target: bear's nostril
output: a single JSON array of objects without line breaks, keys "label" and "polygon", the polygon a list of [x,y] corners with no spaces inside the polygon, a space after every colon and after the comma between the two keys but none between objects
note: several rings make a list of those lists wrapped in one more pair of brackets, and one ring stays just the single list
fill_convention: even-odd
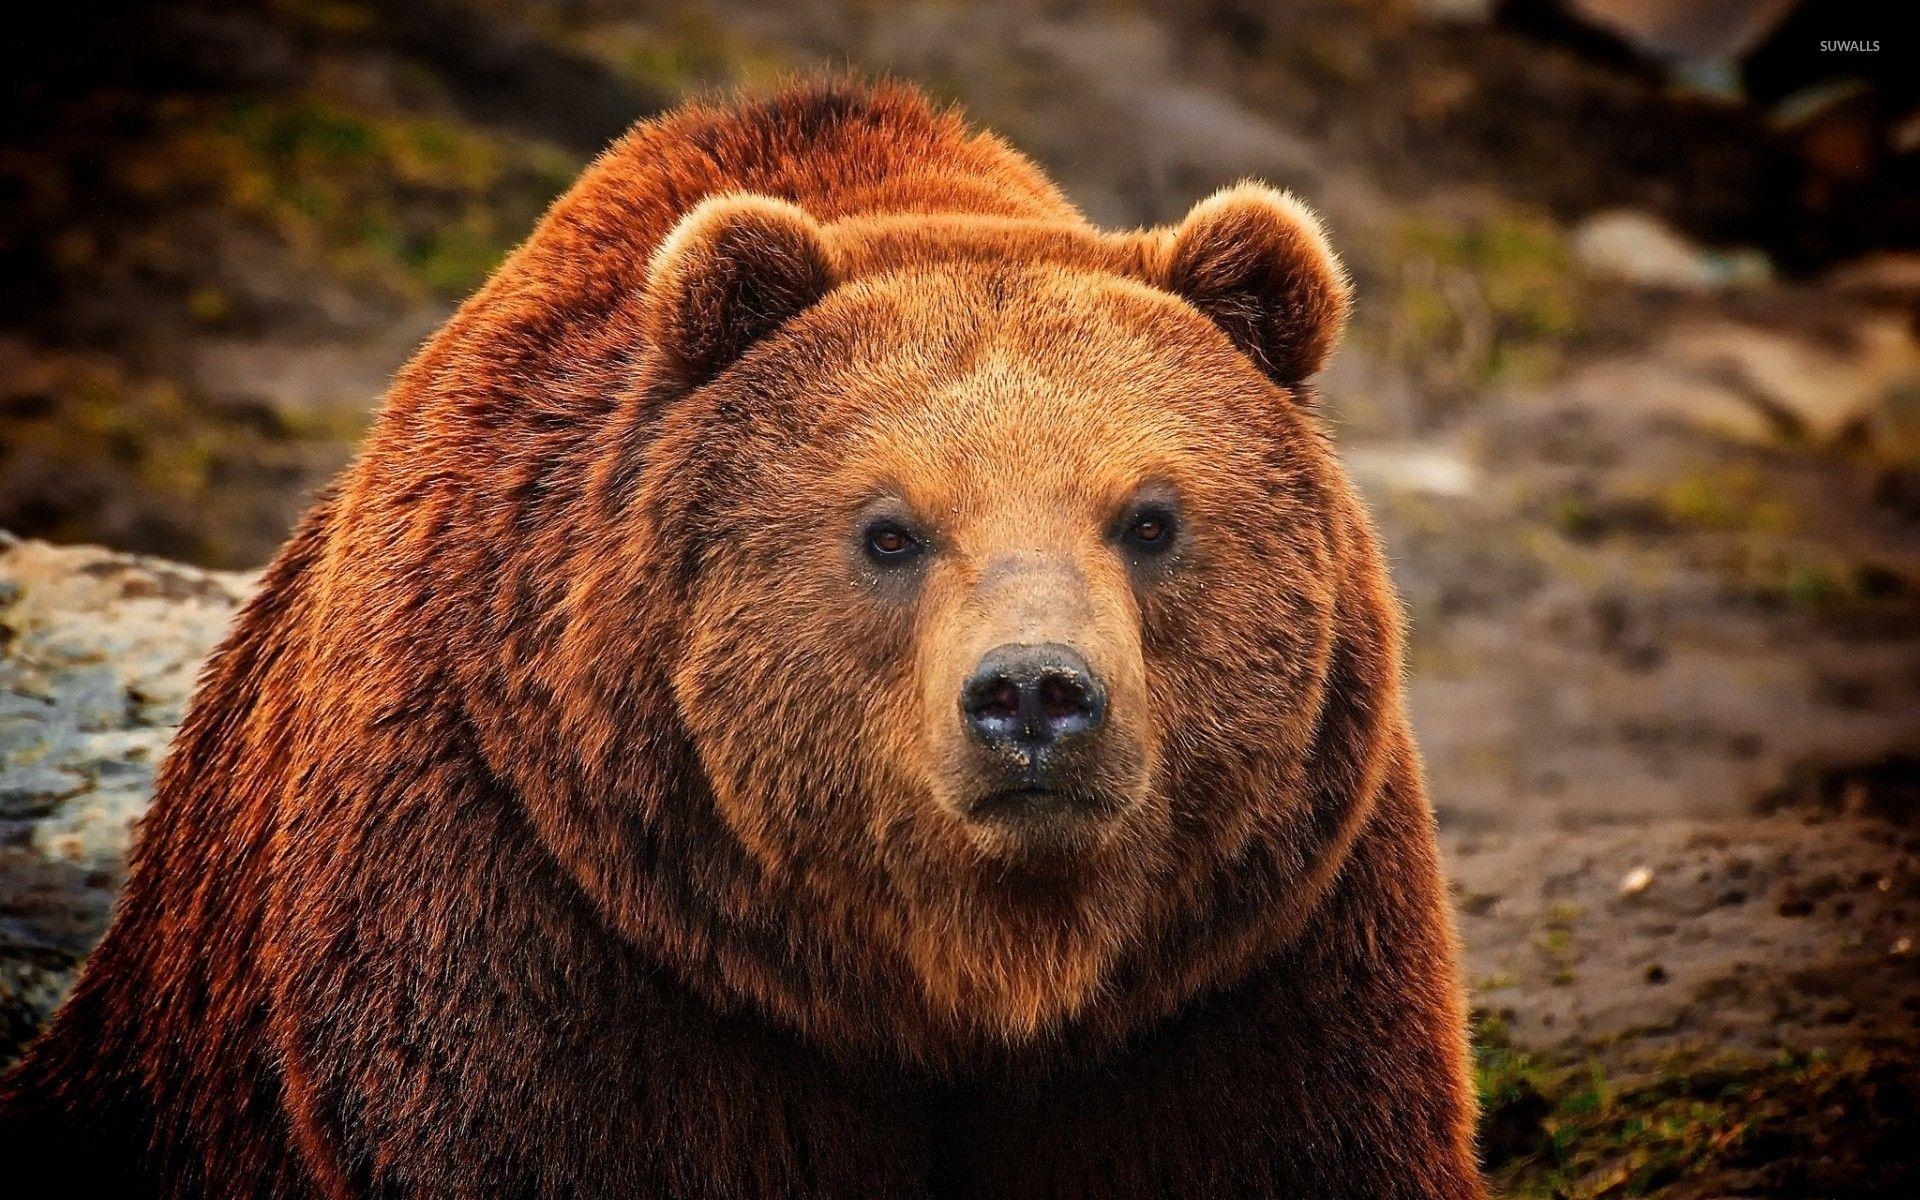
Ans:
[{"label": "bear's nostril", "polygon": [[987,744],[1044,748],[1069,737],[1094,731],[1104,716],[1105,694],[1083,658],[1067,646],[1049,645],[1003,645],[985,655],[962,691],[962,710],[974,733]]},{"label": "bear's nostril", "polygon": [[1011,719],[1020,716],[1020,689],[1010,681],[1001,681],[996,685],[985,690],[974,710],[979,716]]},{"label": "bear's nostril", "polygon": [[1059,677],[1048,677],[1040,682],[1040,709],[1047,717],[1055,719],[1083,715],[1087,707],[1087,695],[1077,682]]}]

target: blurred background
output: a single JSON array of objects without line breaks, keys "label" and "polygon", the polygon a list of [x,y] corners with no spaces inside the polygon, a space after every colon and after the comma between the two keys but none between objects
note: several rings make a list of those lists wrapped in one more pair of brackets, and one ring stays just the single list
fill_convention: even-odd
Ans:
[{"label": "blurred background", "polygon": [[[1413,701],[1460,911],[1476,1007],[1488,1166],[1515,1195],[1864,1196],[1920,1195],[1920,958],[1920,324],[1920,59],[1894,5],[1790,0],[1104,0],[637,3],[629,0],[77,0],[5,33],[0,91],[0,530],[233,570],[264,564],[319,485],[343,465],[393,369],[489,272],[592,156],[634,120],[715,88],[764,86],[797,69],[847,69],[912,78],[1040,160],[1094,221],[1123,227],[1175,220],[1210,189],[1251,174],[1294,189],[1323,213],[1359,284],[1352,335],[1323,380],[1325,416],[1380,520],[1412,619]],[[84,590],[137,568],[101,555],[80,573],[22,542],[0,581],[0,949],[13,954],[16,1042],[95,936],[152,766],[122,735],[163,741],[191,671],[247,580],[156,566],[110,595]],[[48,718],[63,687],[160,641],[185,658],[91,716]],[[82,605],[109,631],[80,647],[65,622]]]}]

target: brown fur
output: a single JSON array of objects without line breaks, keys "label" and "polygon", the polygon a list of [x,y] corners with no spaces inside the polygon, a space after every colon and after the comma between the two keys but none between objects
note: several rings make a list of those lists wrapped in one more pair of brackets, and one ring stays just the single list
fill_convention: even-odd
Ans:
[{"label": "brown fur", "polygon": [[[1179,229],[1112,235],[1090,228],[1028,162],[903,88],[801,85],[759,104],[682,110],[623,138],[400,376],[357,463],[307,517],[213,662],[163,772],[118,917],[55,1025],[0,1088],[0,1144],[82,1165],[125,1194],[313,1196],[1478,1197],[1454,952],[1417,760],[1401,705],[1398,614],[1368,522],[1304,402],[1345,315],[1346,283],[1312,218],[1290,199],[1248,184],[1203,203]],[[1091,816],[1030,829],[967,816],[993,766],[959,730],[957,681],[996,642],[1072,638],[1111,692],[1111,719],[1073,778]],[[1143,485],[1178,492],[1181,541],[1151,564],[1115,551],[1108,528]],[[911,578],[867,566],[850,539],[874,505],[914,514],[932,550]]]}]

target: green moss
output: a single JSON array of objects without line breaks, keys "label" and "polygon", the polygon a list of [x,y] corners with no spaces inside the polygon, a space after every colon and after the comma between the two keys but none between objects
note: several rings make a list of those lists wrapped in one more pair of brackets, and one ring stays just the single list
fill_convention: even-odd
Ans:
[{"label": "green moss", "polygon": [[1660,511],[1672,524],[1743,532],[1778,533],[1792,528],[1796,514],[1789,503],[1773,494],[1759,471],[1749,463],[1725,469],[1691,474],[1664,487],[1657,500]]},{"label": "green moss", "polygon": [[1572,925],[1579,915],[1578,906],[1558,902],[1548,910],[1542,931],[1535,939],[1535,945],[1552,966],[1551,982],[1557,986],[1567,986],[1574,982],[1573,964]]},{"label": "green moss", "polygon": [[1472,270],[1491,309],[1519,331],[1563,337],[1577,328],[1579,307],[1568,285],[1570,257],[1559,231],[1547,221],[1503,214],[1479,223],[1455,226],[1413,221],[1404,228],[1407,245],[1444,266]]},{"label": "green moss", "polygon": [[708,10],[690,5],[653,13],[622,13],[612,20],[553,30],[553,35],[579,53],[598,59],[638,87],[673,98],[719,87],[767,83],[793,69],[793,61],[776,50],[742,37]]},{"label": "green moss", "polygon": [[207,285],[196,289],[187,299],[188,312],[197,323],[212,326],[222,323],[231,312],[232,305],[231,298],[222,290]]},{"label": "green moss", "polygon": [[1825,611],[1843,606],[1854,597],[1856,589],[1850,572],[1841,566],[1829,562],[1801,561],[1787,564],[1778,582],[1778,592],[1795,606],[1815,611]]},{"label": "green moss", "polygon": [[39,513],[35,534],[61,540],[98,540],[96,503],[117,511],[112,496],[138,495],[138,534],[169,556],[224,565],[245,565],[257,550],[228,541],[238,525],[256,513],[262,492],[235,487],[235,479],[281,479],[317,447],[345,446],[358,434],[366,415],[361,410],[338,410],[302,429],[272,410],[228,410],[161,379],[130,375],[116,363],[50,354],[33,362],[0,410],[7,436],[0,440],[0,475],[20,468],[65,481],[76,506]]},{"label": "green moss", "polygon": [[1586,540],[1597,536],[1604,531],[1605,523],[1590,501],[1580,496],[1570,494],[1559,497],[1553,504],[1551,518],[1554,527],[1567,536],[1579,540]]},{"label": "green moss", "polygon": [[1920,582],[1901,566],[1852,558],[1828,546],[1796,544],[1755,549],[1738,562],[1736,572],[1740,585],[1758,599],[1796,609],[1820,618],[1838,618],[1882,612],[1907,612],[1920,594]]},{"label": "green moss", "polygon": [[[1874,1157],[1890,1148],[1897,1152],[1914,1133],[1913,1064],[1858,1051],[1836,1060],[1817,1053],[1735,1064],[1677,1060],[1630,1082],[1612,1079],[1595,1061],[1565,1062],[1516,1048],[1499,1018],[1486,1018],[1475,1026],[1474,1078],[1481,1106],[1481,1142],[1484,1161],[1498,1193],[1519,1200],[1536,1197],[1575,1200],[1614,1196],[1749,1194],[1753,1180],[1801,1156],[1831,1160],[1845,1177],[1806,1194],[1876,1194],[1879,1183],[1912,1167]],[[1851,1150],[1835,1144],[1849,1137],[1860,1140]]]},{"label": "green moss", "polygon": [[460,221],[432,230],[417,249],[409,253],[409,260],[429,286],[444,294],[457,295],[471,291],[484,281],[502,256],[503,240],[490,213],[471,209]]},{"label": "green moss", "polygon": [[1390,355],[1420,372],[1429,382],[1465,392],[1500,383],[1539,379],[1556,368],[1562,345],[1586,328],[1586,307],[1560,230],[1544,219],[1517,214],[1498,214],[1475,221],[1448,223],[1414,218],[1400,225],[1386,267],[1391,274],[1384,300],[1362,310],[1363,332]]},{"label": "green moss", "polygon": [[433,116],[367,112],[316,94],[281,97],[250,96],[221,101],[178,101],[166,107],[161,136],[149,154],[127,164],[122,173],[130,187],[160,196],[202,195],[271,229],[298,254],[346,278],[377,282],[404,294],[458,297],[475,287],[526,232],[542,208],[570,181],[580,164],[554,147],[475,129]]},{"label": "green moss", "polygon": [[733,58],[726,33],[709,13],[698,9],[683,9],[666,19],[651,36],[629,40],[619,53],[618,64],[627,76],[639,82],[680,90],[724,82],[731,77]]}]

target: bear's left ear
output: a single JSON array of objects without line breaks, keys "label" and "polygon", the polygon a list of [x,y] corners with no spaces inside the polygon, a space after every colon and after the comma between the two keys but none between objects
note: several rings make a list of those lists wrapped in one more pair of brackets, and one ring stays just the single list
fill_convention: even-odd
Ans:
[{"label": "bear's left ear", "polygon": [[1162,263],[1159,285],[1180,296],[1216,323],[1267,375],[1283,385],[1291,386],[1315,374],[1326,362],[1344,327],[1350,303],[1350,283],[1316,216],[1292,195],[1249,181],[1223,190],[1196,205],[1173,233]]},{"label": "bear's left ear", "polygon": [[756,342],[823,297],[835,285],[831,256],[818,221],[795,205],[761,194],[730,194],[709,198],[692,209],[660,244],[651,261],[644,308],[646,332],[667,373],[688,388],[709,381],[738,359]]}]

